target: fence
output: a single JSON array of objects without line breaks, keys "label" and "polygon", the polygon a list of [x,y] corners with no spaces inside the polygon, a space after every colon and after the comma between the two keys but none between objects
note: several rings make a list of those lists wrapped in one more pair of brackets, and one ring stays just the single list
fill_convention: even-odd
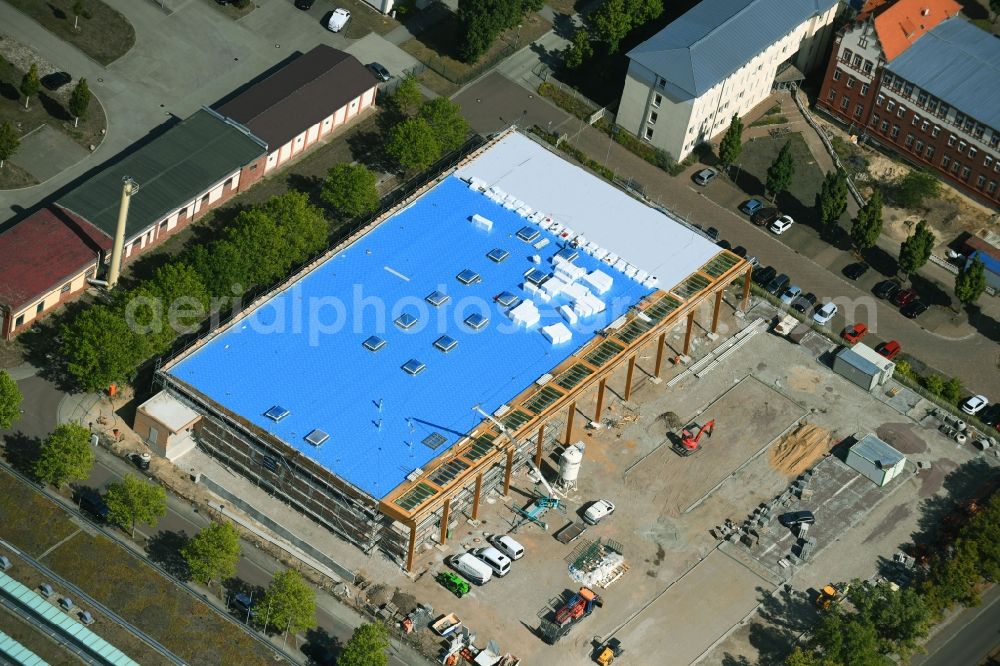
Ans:
[{"label": "fence", "polygon": [[493,67],[510,56],[515,52],[516,43],[509,43],[503,49],[484,60],[480,61],[469,67],[457,68],[447,63],[445,59],[440,56],[432,55],[421,63],[453,83],[460,85],[467,83]]},{"label": "fence", "polygon": [[798,89],[792,89],[791,95],[801,113],[813,130],[817,133],[836,166],[845,176],[847,185],[852,195],[860,206],[864,206],[867,202],[855,185],[847,170],[846,170],[828,137],[821,127],[817,124],[808,110],[802,103],[798,97]]}]

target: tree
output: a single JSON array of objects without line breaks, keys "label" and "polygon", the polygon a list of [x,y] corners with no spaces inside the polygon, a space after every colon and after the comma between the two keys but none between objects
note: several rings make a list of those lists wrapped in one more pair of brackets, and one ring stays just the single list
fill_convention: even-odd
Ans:
[{"label": "tree", "polygon": [[468,123],[461,114],[459,105],[442,96],[423,103],[419,114],[429,125],[440,148],[442,154],[450,153],[458,148],[464,143],[469,131]]},{"label": "tree", "polygon": [[370,213],[377,209],[380,200],[375,174],[362,164],[337,164],[329,170],[320,197],[342,218],[349,219]]},{"label": "tree", "polygon": [[233,576],[240,556],[240,545],[238,532],[230,523],[214,523],[203,529],[181,549],[181,553],[187,563],[193,579],[204,584],[209,584],[213,579],[224,580]]},{"label": "tree", "polygon": [[122,481],[109,486],[105,499],[111,520],[124,528],[130,527],[132,537],[135,537],[135,526],[137,522],[152,524],[158,519],[166,514],[167,507],[165,490],[162,486],[142,480],[132,475],[126,475]]},{"label": "tree", "polygon": [[871,585],[854,580],[848,596],[855,608],[855,614],[860,621],[872,627],[876,633],[880,652],[885,655],[896,654],[906,657],[916,649],[919,641],[927,635],[931,623],[932,615],[922,595],[912,588],[894,589],[886,583]]},{"label": "tree", "polygon": [[269,585],[260,606],[266,614],[265,622],[274,628],[296,632],[316,626],[315,614],[316,604],[315,592],[297,571],[287,570],[276,574]]},{"label": "tree", "polygon": [[37,66],[32,62],[28,72],[24,74],[20,86],[20,91],[25,97],[25,108],[27,109],[29,105],[30,97],[34,95],[39,91],[40,83]]},{"label": "tree", "polygon": [[91,94],[87,82],[85,78],[81,78],[72,91],[69,101],[69,109],[70,113],[74,118],[74,128],[78,125],[79,119],[86,118],[87,113],[91,99]]},{"label": "tree", "polygon": [[458,0],[458,55],[464,62],[473,62],[489,49],[493,42],[504,30],[516,26],[527,11],[537,11],[539,4],[536,0]]},{"label": "tree", "polygon": [[772,194],[772,201],[781,193],[786,191],[790,185],[793,174],[795,169],[792,155],[790,142],[786,142],[780,150],[778,155],[770,166],[767,171],[766,184],[766,189]]},{"label": "tree", "polygon": [[588,22],[596,38],[607,45],[608,52],[612,54],[617,52],[621,41],[631,30],[633,26],[632,18],[628,11],[625,0],[605,0],[588,18]]},{"label": "tree", "polygon": [[859,211],[857,216],[853,221],[850,233],[852,244],[857,252],[861,252],[874,246],[882,230],[882,207],[883,203],[881,193],[877,188],[868,201]]},{"label": "tree", "polygon": [[86,479],[90,474],[94,461],[94,454],[90,444],[90,432],[88,428],[76,423],[66,423],[58,426],[46,439],[42,445],[39,456],[34,467],[35,476],[40,480],[58,487],[67,481],[73,479]]},{"label": "tree", "polygon": [[23,397],[15,380],[8,374],[6,370],[0,370],[0,429],[9,429],[20,417],[21,412],[20,407]]},{"label": "tree", "polygon": [[984,262],[978,257],[974,257],[959,269],[955,283],[955,295],[963,305],[968,306],[976,302],[985,290],[986,285],[985,270]]},{"label": "tree", "polygon": [[8,121],[4,121],[0,126],[0,168],[2,168],[5,161],[11,158],[17,151],[20,145],[19,137],[13,125]]},{"label": "tree", "polygon": [[811,642],[813,646],[819,648],[826,662],[832,664],[849,664],[853,666],[884,666],[890,663],[879,651],[878,637],[874,628],[855,615],[849,615],[840,608],[834,608],[821,614],[819,621],[813,631]]},{"label": "tree", "polygon": [[388,155],[394,159],[404,171],[420,171],[427,168],[441,156],[441,148],[430,125],[422,118],[418,117],[406,120],[393,127],[386,142],[385,149]]},{"label": "tree", "polygon": [[729,127],[721,140],[719,150],[719,158],[720,162],[723,166],[727,167],[735,163],[742,151],[742,138],[743,124],[738,115],[734,113]]},{"label": "tree", "polygon": [[62,356],[65,360],[68,373],[75,379],[78,387],[86,391],[95,391],[106,388],[113,383],[130,380],[135,374],[139,366],[148,355],[148,345],[145,338],[137,334],[129,327],[121,314],[104,305],[92,305],[81,312],[61,328]]},{"label": "tree", "polygon": [[358,627],[344,646],[337,660],[338,666],[386,666],[388,662],[387,650],[389,646],[389,637],[388,630],[382,622],[365,623]]},{"label": "tree", "polygon": [[840,169],[826,173],[818,196],[817,211],[823,233],[828,237],[839,222],[840,218],[847,208],[849,191],[847,185],[846,177]]},{"label": "tree", "polygon": [[423,95],[415,77],[411,75],[407,75],[402,80],[390,98],[390,105],[400,114],[406,116],[412,116],[418,111],[424,99]]},{"label": "tree", "polygon": [[593,55],[593,47],[590,33],[585,27],[580,27],[574,30],[573,36],[570,45],[565,49],[563,57],[563,64],[570,69],[577,69],[589,58]]},{"label": "tree", "polygon": [[936,177],[924,171],[910,171],[890,189],[893,201],[904,208],[917,209],[922,207],[926,199],[937,197],[940,191],[940,183]]},{"label": "tree", "polygon": [[74,30],[79,29],[78,27],[79,17],[85,13],[85,6],[83,0],[75,0],[75,1],[72,7],[72,10],[74,14]]},{"label": "tree", "polygon": [[989,0],[989,4],[992,11],[996,14],[1000,14],[1000,0]]},{"label": "tree", "polygon": [[901,243],[898,265],[899,270],[908,277],[915,272],[927,262],[931,254],[937,239],[930,229],[925,220],[920,220],[913,233]]}]

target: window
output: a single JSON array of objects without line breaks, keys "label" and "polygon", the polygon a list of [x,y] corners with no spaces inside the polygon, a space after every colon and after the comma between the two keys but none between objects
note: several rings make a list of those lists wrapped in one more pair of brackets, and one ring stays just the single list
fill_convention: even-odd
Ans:
[{"label": "window", "polygon": [[836,97],[837,93],[835,89],[830,89],[828,95],[828,100],[830,101],[834,101]]},{"label": "window", "polygon": [[655,93],[654,96],[652,104],[653,107],[659,108],[662,102],[662,95],[658,93]]},{"label": "window", "polygon": [[920,122],[921,118],[917,115],[915,113],[912,119],[912,124],[913,126],[917,126]]},{"label": "window", "polygon": [[657,88],[662,89],[665,87],[666,81],[665,79],[661,77],[657,77],[656,86]]},{"label": "window", "polygon": [[71,289],[71,283],[67,282],[61,288],[59,293],[64,294],[68,293]]},{"label": "window", "polygon": [[841,78],[842,73],[840,69],[836,69],[833,75],[833,79],[838,82]]},{"label": "window", "polygon": [[914,85],[911,83],[906,83],[903,90],[904,94],[908,97],[911,97],[914,89]]},{"label": "window", "polygon": [[996,191],[997,185],[996,181],[990,181],[987,187],[987,192],[991,194],[992,194]]},{"label": "window", "polygon": [[861,69],[863,59],[861,55],[854,54],[853,58],[852,65],[855,69]]},{"label": "window", "polygon": [[940,127],[936,125],[932,128],[931,132],[931,136],[934,138],[938,137],[938,136],[940,132]]},{"label": "window", "polygon": [[861,118],[864,110],[864,106],[861,104],[857,104],[855,109],[854,116],[857,118]]},{"label": "window", "polygon": [[933,156],[935,152],[935,148],[932,146],[928,146],[925,152],[925,156],[929,161]]},{"label": "window", "polygon": [[898,92],[899,92],[902,87],[902,83],[901,79],[897,78],[894,78],[892,87],[893,91]]},{"label": "window", "polygon": [[15,328],[17,328],[23,325],[24,321],[24,315],[22,314],[17,317],[14,324]]},{"label": "window", "polygon": [[162,231],[166,229],[167,224],[167,220],[162,220],[159,225],[159,229]]},{"label": "window", "polygon": [[986,167],[990,166],[994,158],[990,155],[986,155],[984,159],[983,165]]},{"label": "window", "polygon": [[653,111],[651,112],[650,112],[648,121],[651,125],[656,123],[658,116],[657,112]]},{"label": "window", "polygon": [[923,150],[924,144],[924,142],[920,140],[916,141],[915,150],[918,154],[919,153]]},{"label": "window", "polygon": [[972,132],[973,128],[975,124],[971,118],[966,118],[963,124],[963,130],[968,133]]},{"label": "window", "polygon": [[843,52],[842,57],[842,61],[848,63],[851,61],[852,55],[852,51],[846,48]]},{"label": "window", "polygon": [[886,121],[882,121],[880,128],[883,133],[887,131],[888,131],[889,125],[889,121],[885,120]]},{"label": "window", "polygon": [[867,84],[862,84],[860,89],[860,93],[862,96],[866,96],[869,90],[870,86]]},{"label": "window", "polygon": [[958,148],[958,152],[964,152],[967,144],[963,141],[959,141]]},{"label": "window", "polygon": [[937,113],[938,117],[942,118],[946,118],[951,108],[946,104],[942,102],[939,107]]},{"label": "window", "polygon": [[969,167],[963,167],[961,171],[961,178],[964,180],[968,180],[968,179],[970,175],[971,171]]},{"label": "window", "polygon": [[952,147],[956,144],[957,140],[957,139],[954,135],[950,135],[947,141],[947,146]]},{"label": "window", "polygon": [[994,171],[998,173],[1000,173],[1000,160],[999,160],[995,162],[994,167]]},{"label": "window", "polygon": [[898,137],[900,131],[900,127],[897,125],[893,125],[891,136],[894,139]]},{"label": "window", "polygon": [[188,212],[187,206],[183,208],[179,210],[178,216],[179,218],[183,218],[187,216]]},{"label": "window", "polygon": [[905,141],[905,146],[910,147],[914,144],[915,138],[912,133],[908,133],[907,137]]},{"label": "window", "polygon": [[961,166],[961,163],[957,161],[954,161],[951,166],[951,170],[952,172],[957,174],[958,173]]},{"label": "window", "polygon": [[975,127],[974,134],[975,138],[980,139],[984,136],[985,128],[982,124],[977,123]]},{"label": "window", "polygon": [[201,202],[202,206],[204,206],[208,205],[209,201],[209,194],[207,193],[202,197]]},{"label": "window", "polygon": [[653,136],[653,128],[649,127],[648,126],[645,130],[645,135],[644,135],[646,140],[651,140]]},{"label": "window", "polygon": [[968,157],[970,158],[974,158],[978,152],[976,148],[971,146],[970,145],[968,152]]},{"label": "window", "polygon": [[892,112],[896,105],[894,100],[889,100],[886,106],[886,110],[889,112]]},{"label": "window", "polygon": [[965,114],[961,113],[962,112],[957,112],[955,117],[954,124],[957,126],[961,126],[964,122],[966,118]]},{"label": "window", "polygon": [[43,301],[39,302],[36,307],[36,314],[40,314],[44,311],[45,305],[44,299]]},{"label": "window", "polygon": [[943,169],[948,167],[950,163],[950,159],[948,156],[944,156],[941,161],[941,165]]},{"label": "window", "polygon": [[880,93],[877,97],[876,102],[876,106],[880,106],[884,103],[885,99],[884,95]]},{"label": "window", "polygon": [[926,133],[929,127],[929,122],[925,120],[924,120],[921,125],[921,130]]},{"label": "window", "polygon": [[847,82],[847,87],[849,88],[853,88],[855,83],[855,79],[853,76],[849,76]]},{"label": "window", "polygon": [[938,107],[938,100],[935,98],[931,98],[927,105],[927,110],[931,113],[935,113]]},{"label": "window", "polygon": [[985,176],[981,175],[979,175],[977,179],[977,187],[982,188],[983,188],[984,185],[986,180]]},{"label": "window", "polygon": [[877,114],[873,114],[871,124],[874,127],[878,126],[880,120],[880,116]]},{"label": "window", "polygon": [[893,78],[892,74],[888,72],[885,72],[883,76],[883,83],[886,87],[887,86],[891,85]]},{"label": "window", "polygon": [[850,101],[847,95],[844,95],[841,101],[841,108],[845,110],[847,109],[849,105],[849,101]]},{"label": "window", "polygon": [[997,130],[993,130],[991,136],[990,142],[990,146],[994,148],[998,147],[1000,144],[1000,134]]},{"label": "window", "polygon": [[870,75],[873,69],[873,64],[870,60],[865,60],[863,70],[864,73]]},{"label": "window", "polygon": [[925,106],[928,100],[928,94],[926,91],[922,91],[918,94],[917,103],[921,107]]},{"label": "window", "polygon": [[897,117],[899,118],[903,118],[906,112],[906,108],[904,106],[900,105],[898,108],[897,113]]}]

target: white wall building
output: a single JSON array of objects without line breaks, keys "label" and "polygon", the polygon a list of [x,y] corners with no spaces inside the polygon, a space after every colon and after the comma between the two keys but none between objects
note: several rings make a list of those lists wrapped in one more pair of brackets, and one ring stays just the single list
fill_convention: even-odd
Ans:
[{"label": "white wall building", "polygon": [[841,7],[839,0],[704,0],[628,54],[630,61],[616,121],[618,125],[681,161],[696,146],[726,129],[734,113],[742,116],[770,95],[779,73],[796,78],[789,66],[806,73],[825,60],[832,24]]}]

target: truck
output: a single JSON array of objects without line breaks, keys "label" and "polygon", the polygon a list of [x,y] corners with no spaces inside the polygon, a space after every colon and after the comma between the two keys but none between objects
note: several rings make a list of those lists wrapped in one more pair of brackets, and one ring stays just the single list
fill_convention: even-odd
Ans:
[{"label": "truck", "polygon": [[559,639],[567,634],[577,623],[591,614],[595,608],[603,606],[603,599],[591,589],[584,586],[555,611],[553,620],[543,620],[539,632],[543,639],[554,645]]}]

